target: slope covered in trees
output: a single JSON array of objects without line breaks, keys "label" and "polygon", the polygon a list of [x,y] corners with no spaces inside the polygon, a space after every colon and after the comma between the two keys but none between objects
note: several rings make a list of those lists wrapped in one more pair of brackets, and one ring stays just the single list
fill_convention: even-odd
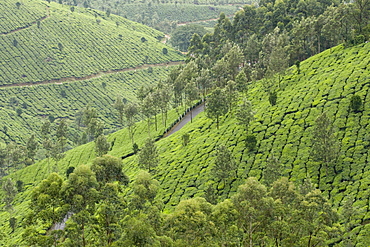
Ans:
[{"label": "slope covered in trees", "polygon": [[[3,31],[11,33],[1,35],[0,39],[2,47],[1,58],[3,62],[0,66],[0,85],[23,83],[33,83],[66,77],[83,77],[103,71],[116,70],[133,67],[144,64],[150,64],[181,60],[181,55],[171,49],[164,55],[163,50],[166,46],[160,42],[164,34],[149,27],[132,22],[120,17],[112,15],[108,16],[102,12],[75,7],[65,6],[51,2],[50,4],[44,1],[31,1],[17,7],[17,1],[7,0],[4,23],[4,27],[11,26]],[[32,20],[29,13],[33,9],[27,5],[37,6],[39,11],[44,13],[47,18],[41,20],[36,14]],[[29,21],[22,26],[14,26],[18,17],[24,15],[24,19]]]}]

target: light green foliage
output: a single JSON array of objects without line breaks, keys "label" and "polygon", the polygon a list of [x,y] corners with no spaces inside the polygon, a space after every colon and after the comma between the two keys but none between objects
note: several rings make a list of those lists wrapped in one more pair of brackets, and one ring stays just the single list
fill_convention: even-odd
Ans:
[{"label": "light green foliage", "polygon": [[239,125],[243,126],[245,129],[246,133],[248,133],[249,126],[251,122],[254,118],[255,113],[252,109],[252,103],[245,98],[243,98],[243,102],[240,104],[239,105],[235,116],[236,116]]},{"label": "light green foliage", "polygon": [[339,155],[339,144],[335,136],[334,127],[332,123],[325,112],[316,119],[315,124],[314,130],[312,134],[312,144],[311,155],[313,160],[322,162],[327,169],[332,168],[337,169],[334,167]]},{"label": "light green foliage", "polygon": [[207,100],[206,108],[206,112],[207,116],[208,117],[212,119],[216,119],[217,127],[218,130],[219,126],[219,118],[224,115],[228,112],[228,102],[225,94],[220,88],[216,88],[212,93]]},{"label": "light green foliage", "polygon": [[157,167],[159,163],[159,155],[157,150],[156,145],[153,140],[149,139],[148,138],[141,150],[139,151],[138,156],[138,161],[139,167],[146,169],[151,173],[152,169]]},{"label": "light green foliage", "polygon": [[[91,11],[78,8],[78,13],[71,15],[68,7],[52,3],[46,11],[40,0],[27,2],[34,8],[39,8],[45,18],[41,20],[42,28],[37,28],[36,19],[32,20],[15,33],[0,36],[1,43],[5,46],[1,56],[8,61],[0,67],[4,72],[0,76],[0,84],[31,83],[69,77],[79,78],[105,71],[134,67],[143,63],[144,57],[148,56],[147,63],[157,63],[181,59],[181,55],[176,53],[173,49],[169,49],[169,53],[165,56],[161,52],[164,45],[155,38],[164,35],[160,32],[140,24],[136,24],[123,18],[116,16],[102,21],[98,26]],[[9,14],[5,26],[9,25],[18,16],[23,14],[23,12],[18,15]],[[125,43],[117,38],[120,33],[125,35]],[[120,21],[121,25],[115,29],[115,21]],[[140,36],[149,41],[145,43],[140,42]],[[12,40],[17,40],[17,47],[13,46]],[[13,68],[16,73],[5,72]],[[18,30],[16,28],[8,31]],[[34,55],[36,50],[38,56]],[[62,21],[62,28],[59,26]],[[33,37],[32,40],[26,37]]]},{"label": "light green foliage", "polygon": [[225,184],[228,179],[235,171],[236,166],[234,158],[233,158],[231,153],[226,147],[222,145],[217,148],[215,162],[214,160],[215,165],[213,168],[213,173],[217,179],[224,181],[225,182]]},{"label": "light green foliage", "polygon": [[91,169],[95,174],[97,181],[103,183],[101,184],[110,183],[115,181],[119,181],[123,184],[127,185],[129,181],[129,178],[123,173],[122,168],[122,161],[118,158],[108,155],[104,155],[93,160],[93,165],[92,163]]},{"label": "light green foliage", "polygon": [[98,157],[99,157],[105,154],[109,151],[111,146],[109,142],[107,142],[105,135],[101,134],[103,135],[98,136],[95,141],[95,151]]}]

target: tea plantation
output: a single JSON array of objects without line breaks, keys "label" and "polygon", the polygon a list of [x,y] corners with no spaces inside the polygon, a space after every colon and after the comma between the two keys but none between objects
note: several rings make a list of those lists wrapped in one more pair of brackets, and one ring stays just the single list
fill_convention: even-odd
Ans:
[{"label": "tea plantation", "polygon": [[[169,211],[182,200],[198,196],[204,196],[206,189],[210,186],[214,187],[220,200],[230,197],[248,176],[262,179],[263,171],[270,157],[274,156],[282,167],[284,175],[299,185],[308,176],[330,199],[335,207],[341,212],[344,200],[352,196],[355,200],[353,207],[362,212],[351,219],[355,227],[352,231],[362,242],[369,233],[369,224],[370,217],[369,202],[370,190],[369,168],[370,156],[369,150],[370,142],[369,126],[370,114],[369,102],[370,92],[370,78],[369,74],[370,60],[370,43],[350,48],[339,46],[328,50],[301,63],[301,71],[299,75],[295,67],[289,69],[278,91],[278,98],[276,106],[271,106],[268,100],[268,94],[264,91],[261,80],[249,86],[248,99],[251,100],[256,114],[249,131],[257,137],[257,148],[250,152],[245,146],[245,131],[237,122],[233,112],[221,120],[220,128],[216,130],[216,125],[202,113],[193,122],[188,124],[182,129],[169,137],[159,141],[160,164],[156,177],[161,183],[161,197]],[[337,139],[340,144],[340,157],[335,167],[326,168],[310,158],[315,121],[324,111],[333,123]],[[231,151],[238,166],[234,175],[225,182],[215,179],[212,170],[214,164],[216,148],[223,144]],[[356,113],[351,111],[349,107],[351,98],[353,94],[359,95],[364,103],[363,111]],[[126,173],[131,176],[137,171],[136,157],[124,160]],[[182,146],[182,136],[185,132],[190,134],[190,142],[186,147]]]},{"label": "tea plantation", "polygon": [[5,85],[21,83],[36,83],[68,77],[78,78],[88,76],[103,71],[108,71],[134,67],[144,64],[151,64],[182,60],[182,55],[170,48],[165,55],[162,49],[166,47],[160,40],[164,34],[146,26],[132,22],[126,19],[112,15],[108,17],[105,13],[89,9],[79,8],[70,9],[70,6],[64,6],[53,2],[49,4],[44,1],[25,1],[18,6],[16,0],[6,0],[2,7],[4,7],[0,39],[1,48],[0,85]]},{"label": "tea plantation", "polygon": [[[362,247],[367,244],[369,232],[368,223],[370,218],[369,205],[369,170],[367,166],[370,158],[369,151],[370,140],[369,131],[369,94],[370,78],[368,72],[370,60],[370,44],[363,44],[358,46],[346,48],[339,46],[319,54],[301,63],[299,74],[294,66],[288,70],[280,86],[276,105],[271,106],[261,80],[249,85],[248,98],[252,102],[256,115],[248,131],[257,137],[257,146],[255,151],[249,151],[245,146],[245,130],[238,124],[234,113],[230,113],[221,119],[219,129],[216,128],[216,123],[206,117],[204,113],[199,114],[193,121],[171,136],[159,140],[156,144],[159,150],[160,164],[156,169],[155,178],[162,184],[158,198],[165,204],[165,211],[170,212],[182,200],[198,196],[204,196],[208,187],[214,187],[219,201],[232,196],[247,177],[255,177],[263,181],[262,174],[270,157],[274,155],[283,169],[282,173],[299,186],[305,178],[309,178],[329,199],[339,212],[343,211],[344,201],[351,197],[355,199],[353,206],[357,213],[351,218],[352,230],[344,234],[353,234]],[[67,167],[88,164],[97,156],[94,152],[94,143],[89,143],[67,152],[66,156],[56,165],[54,161],[44,160],[19,171],[9,176],[25,182],[25,190],[17,195],[15,202],[16,221],[21,222],[27,207],[31,189],[47,176],[48,171],[56,171],[64,177]],[[315,161],[310,157],[315,119],[325,111],[333,123],[337,139],[340,144],[340,158],[334,167],[326,167]],[[220,181],[211,173],[214,166],[216,148],[224,144],[232,153],[237,166],[234,174],[225,181]],[[124,156],[132,151],[127,129],[109,135],[108,140],[113,146],[108,153],[117,157]],[[134,180],[138,171],[137,156],[131,156],[123,160],[125,173]],[[350,99],[354,94],[359,95],[364,103],[362,110],[356,113],[349,109]],[[141,148],[147,136],[146,123],[139,123],[135,139]],[[0,214],[3,232],[11,232],[7,223],[9,214],[4,212]],[[22,230],[19,226],[13,234],[13,239],[7,241],[15,243],[20,240]],[[182,146],[182,135],[186,133],[190,134],[190,143],[186,146]],[[175,120],[177,115],[173,109],[170,119]],[[165,127],[163,125],[155,135],[161,134]]]}]

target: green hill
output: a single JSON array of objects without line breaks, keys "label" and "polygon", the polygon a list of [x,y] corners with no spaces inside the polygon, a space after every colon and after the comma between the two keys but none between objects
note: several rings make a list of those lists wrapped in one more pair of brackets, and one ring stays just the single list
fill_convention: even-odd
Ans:
[{"label": "green hill", "polygon": [[32,134],[36,134],[36,139],[40,140],[40,128],[43,121],[48,118],[55,119],[57,124],[61,119],[67,119],[67,123],[70,127],[70,141],[79,137],[80,131],[74,122],[76,113],[88,104],[97,109],[100,119],[104,121],[105,133],[110,133],[116,130],[120,126],[116,111],[112,106],[118,95],[128,101],[135,101],[135,90],[143,86],[148,86],[156,83],[165,78],[169,70],[168,66],[184,59],[182,55],[159,41],[164,34],[151,28],[114,15],[108,15],[99,11],[75,7],[72,12],[71,7],[39,0],[33,1],[22,1],[17,5],[18,1],[12,0],[1,1],[2,13],[2,23],[0,31],[0,104],[1,112],[0,137],[3,143],[14,142],[24,144]]},{"label": "green hill", "polygon": [[[271,106],[261,80],[249,86],[248,99],[252,101],[256,119],[252,123],[249,131],[257,137],[258,144],[255,151],[248,151],[245,146],[245,132],[238,124],[232,113],[221,119],[220,128],[216,130],[216,123],[208,119],[203,112],[178,132],[157,142],[160,160],[155,177],[161,183],[161,191],[158,198],[165,203],[165,211],[170,211],[182,200],[204,195],[206,189],[210,186],[214,188],[219,201],[229,197],[235,193],[238,186],[244,183],[246,177],[256,177],[263,180],[262,174],[268,159],[272,155],[276,158],[283,169],[283,174],[298,185],[308,176],[331,201],[335,208],[342,212],[344,201],[350,197],[356,199],[352,207],[362,213],[353,216],[350,223],[354,226],[350,234],[354,234],[360,246],[366,246],[368,233],[368,224],[370,215],[368,207],[369,197],[369,185],[368,170],[370,137],[368,131],[369,115],[369,76],[367,71],[370,60],[370,44],[363,44],[355,47],[347,48],[339,46],[319,54],[301,63],[299,75],[295,68],[290,68],[281,83],[276,106]],[[322,112],[326,113],[333,122],[340,147],[340,159],[334,167],[326,168],[310,158],[311,142],[315,120]],[[10,175],[15,179],[25,181],[27,189],[16,197],[16,210],[19,214],[18,219],[22,219],[30,191],[41,179],[45,178],[49,168],[45,160]],[[230,177],[227,183],[217,180],[212,173],[215,157],[215,150],[221,144],[225,145],[232,153],[237,165],[236,176]],[[66,156],[55,168],[60,174],[64,174],[67,167],[72,165],[87,164],[94,158],[92,142],[69,151]],[[118,157],[128,153],[131,147],[124,141],[127,137],[127,130],[122,130],[111,135],[107,140],[114,141],[113,149],[108,153]],[[124,171],[132,180],[136,176],[138,169],[136,156],[124,159]],[[359,95],[364,103],[363,111],[355,114],[349,110],[350,99],[354,94]],[[184,148],[181,137],[186,133],[190,133],[190,142]],[[140,147],[145,139],[144,122],[141,129]],[[7,233],[11,230],[3,222],[3,228]],[[8,213],[2,213],[1,218],[6,219]],[[15,235],[20,234],[22,230],[17,228]]]},{"label": "green hill", "polygon": [[[166,46],[159,41],[165,34],[145,26],[114,15],[107,17],[104,13],[77,7],[72,11],[69,6],[60,5],[52,2],[46,6],[46,2],[36,1],[30,1],[16,9],[16,1],[7,0],[6,16],[3,21],[5,27],[14,26],[4,30],[7,34],[0,35],[1,50],[0,79],[0,85],[24,83],[34,83],[70,77],[79,78],[92,75],[102,71],[111,71],[134,67],[144,64],[152,64],[179,60],[183,59],[176,51],[169,49],[167,54],[163,54],[163,50]],[[41,19],[36,15],[31,20],[30,11],[37,8],[47,18]],[[24,15],[24,19],[29,21],[21,26],[14,27],[15,19]],[[29,4],[34,8],[28,7]]]}]

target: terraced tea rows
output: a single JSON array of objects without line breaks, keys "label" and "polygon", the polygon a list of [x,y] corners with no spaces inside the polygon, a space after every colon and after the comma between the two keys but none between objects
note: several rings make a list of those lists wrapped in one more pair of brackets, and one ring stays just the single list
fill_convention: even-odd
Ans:
[{"label": "terraced tea rows", "polygon": [[105,17],[103,13],[92,10],[87,10],[78,8],[73,12],[67,7],[52,3],[49,9],[51,18],[46,18],[37,25],[32,25],[28,28],[0,36],[1,51],[0,78],[0,85],[22,83],[32,83],[72,76],[77,77],[82,77],[103,71],[134,67],[138,65],[183,60],[182,55],[168,47],[168,54],[163,54],[163,50],[166,46],[159,41],[158,37],[164,37],[163,33],[116,16]]},{"label": "terraced tea rows", "polygon": [[[42,20],[47,17],[47,10],[46,6],[43,2],[39,1],[25,0],[21,2],[14,0],[8,0],[4,1],[1,1],[0,4],[1,13],[0,14],[1,23],[0,28],[0,35],[3,35],[12,32],[16,30],[23,29],[32,25],[37,23],[35,22]],[[18,7],[17,3],[21,4]]]},{"label": "terraced tea rows", "polygon": [[[166,78],[167,74],[171,70],[171,66],[167,67],[154,67],[150,70],[146,69],[109,74],[93,79],[77,82],[61,84],[55,84],[41,85],[26,87],[16,87],[4,88],[0,90],[0,107],[1,111],[0,116],[0,138],[4,141],[8,142],[12,140],[20,143],[24,142],[33,134],[40,135],[40,129],[43,119],[52,116],[56,118],[65,118],[69,119],[70,131],[71,137],[77,134],[78,130],[76,125],[73,121],[78,110],[90,105],[96,108],[99,114],[100,118],[105,124],[106,132],[111,132],[119,127],[117,112],[112,106],[118,95],[129,101],[136,101],[135,91],[142,86],[146,86],[153,85]],[[19,108],[23,111],[20,116],[15,112]],[[11,104],[12,100],[16,102]]]},{"label": "terraced tea rows", "polygon": [[[370,157],[370,125],[370,78],[369,74],[370,60],[370,43],[359,47],[344,49],[340,46],[313,57],[301,64],[301,73],[297,74],[295,67],[290,69],[282,84],[279,92],[277,105],[271,106],[268,101],[268,97],[260,82],[250,85],[249,96],[257,113],[250,130],[257,137],[258,145],[255,152],[249,152],[245,147],[245,133],[230,112],[221,122],[220,129],[202,113],[195,120],[173,135],[158,142],[160,151],[161,163],[156,176],[161,182],[162,192],[161,197],[169,210],[181,200],[203,195],[209,184],[215,188],[221,200],[230,196],[244,180],[244,178],[253,176],[261,179],[263,171],[270,156],[276,157],[283,168],[283,175],[300,184],[308,175],[333,202],[335,206],[340,208],[349,195],[356,199],[354,206],[367,212],[352,220],[366,224],[370,219],[369,201],[370,191],[369,167]],[[324,110],[333,122],[337,133],[337,137],[341,144],[340,159],[336,167],[327,169],[310,158],[311,142],[315,120]],[[233,154],[238,166],[236,174],[225,183],[214,179],[211,171],[214,163],[216,147],[224,144]],[[354,113],[349,110],[350,97],[355,94],[359,95],[365,103],[363,113]],[[127,174],[134,174],[137,169],[135,158],[130,158],[126,167]],[[181,137],[185,132],[191,134],[189,146],[183,147]],[[365,233],[367,227],[360,226],[353,230],[356,234],[361,230],[360,235]]]}]

